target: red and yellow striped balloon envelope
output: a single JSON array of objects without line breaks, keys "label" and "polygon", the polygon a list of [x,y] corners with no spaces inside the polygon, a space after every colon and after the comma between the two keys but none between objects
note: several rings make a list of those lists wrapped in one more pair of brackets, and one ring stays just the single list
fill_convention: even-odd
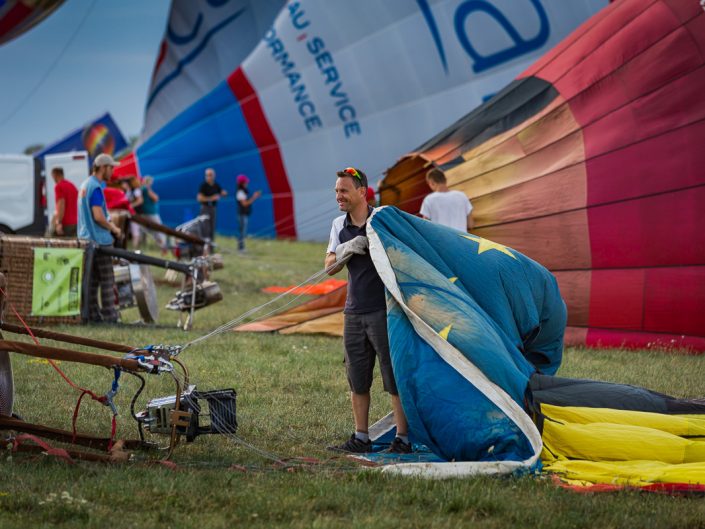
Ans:
[{"label": "red and yellow striped balloon envelope", "polygon": [[383,204],[394,204],[410,212],[417,213],[423,196],[429,192],[423,176],[434,163],[445,171],[450,188],[465,192],[474,204],[475,233],[517,249],[548,267],[556,275],[569,312],[568,342],[592,345],[671,346],[705,350],[705,73],[705,11],[700,2],[685,0],[622,0],[596,14],[496,96],[390,167],[380,191]]}]

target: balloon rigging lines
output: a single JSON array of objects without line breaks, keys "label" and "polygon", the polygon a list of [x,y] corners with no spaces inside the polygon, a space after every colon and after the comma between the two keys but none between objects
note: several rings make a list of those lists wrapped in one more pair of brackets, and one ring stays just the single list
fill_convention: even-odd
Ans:
[{"label": "balloon rigging lines", "polygon": [[[181,346],[181,351],[204,340],[231,330],[261,310],[274,304],[285,297],[292,294],[298,289],[304,289],[286,303],[271,310],[265,314],[256,317],[253,321],[258,321],[278,312],[287,307],[306,294],[309,287],[321,281],[328,273],[345,262],[341,260],[336,260],[336,262],[325,268],[317,272],[299,284],[280,294],[273,299],[269,301],[250,309],[236,318],[225,323],[211,331],[186,343]],[[310,285],[306,288],[302,288],[308,285]]]}]

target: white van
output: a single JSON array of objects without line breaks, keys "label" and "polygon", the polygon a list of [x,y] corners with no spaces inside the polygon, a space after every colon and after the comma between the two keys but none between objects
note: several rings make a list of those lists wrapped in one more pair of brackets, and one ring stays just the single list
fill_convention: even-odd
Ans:
[{"label": "white van", "polygon": [[40,167],[39,161],[28,155],[0,155],[0,233],[13,233],[38,235],[44,233],[45,219],[42,204],[42,197]]},{"label": "white van", "polygon": [[67,153],[49,154],[44,157],[44,172],[46,180],[46,200],[47,218],[50,222],[55,210],[55,196],[54,189],[55,185],[51,175],[52,169],[59,167],[63,169],[65,179],[72,182],[78,189],[82,183],[90,175],[89,158],[87,151],[76,151]]}]

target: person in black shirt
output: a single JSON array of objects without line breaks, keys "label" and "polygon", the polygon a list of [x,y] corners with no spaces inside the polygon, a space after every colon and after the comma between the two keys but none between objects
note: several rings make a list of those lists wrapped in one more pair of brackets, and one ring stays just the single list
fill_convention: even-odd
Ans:
[{"label": "person in black shirt", "polygon": [[215,170],[208,167],[205,171],[205,180],[201,185],[198,192],[197,199],[201,205],[200,214],[208,216],[210,220],[206,235],[212,240],[214,240],[216,221],[216,209],[219,199],[227,195],[227,191],[221,188],[219,184],[215,182]]},{"label": "person in black shirt", "polygon": [[[340,445],[328,447],[334,450],[357,453],[371,452],[372,446],[368,432],[370,397],[375,358],[379,358],[384,388],[391,396],[397,430],[397,435],[389,451],[396,453],[411,453],[406,419],[399,397],[392,369],[387,331],[385,288],[375,268],[369,253],[366,232],[367,220],[374,209],[367,204],[366,192],[368,186],[366,174],[359,170],[351,167],[337,173],[335,189],[336,199],[340,210],[346,213],[333,221],[325,263],[330,275],[337,274],[346,264],[348,269],[348,285],[344,316],[344,337],[345,361],[356,431],[350,438]],[[337,263],[337,267],[329,269]]]}]

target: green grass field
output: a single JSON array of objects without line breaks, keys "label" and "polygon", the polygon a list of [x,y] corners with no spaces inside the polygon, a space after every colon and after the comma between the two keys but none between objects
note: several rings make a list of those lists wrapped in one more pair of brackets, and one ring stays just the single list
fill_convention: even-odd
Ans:
[{"label": "green grass field", "polygon": [[[101,528],[154,527],[192,528],[251,527],[353,527],[452,528],[456,527],[637,528],[705,528],[705,501],[697,498],[681,498],[626,491],[612,494],[580,495],[557,488],[544,478],[484,478],[437,481],[392,477],[359,468],[343,458],[331,459],[324,447],[351,434],[352,421],[343,366],[341,340],[330,337],[227,333],[187,349],[182,356],[200,390],[233,387],[238,391],[238,434],[250,443],[283,458],[312,457],[323,462],[285,470],[231,440],[213,435],[180,446],[173,458],[179,469],[172,470],[145,462],[161,455],[138,453],[136,463],[110,466],[88,463],[72,465],[51,458],[4,454],[0,463],[0,528],[79,527]],[[248,256],[234,254],[234,240],[222,238],[226,268],[214,273],[226,299],[197,313],[194,330],[188,334],[175,328],[177,314],[162,309],[159,327],[129,326],[62,327],[61,331],[138,346],[153,343],[184,343],[274,297],[260,292],[262,286],[297,284],[322,268],[324,245],[278,241],[251,241]],[[705,357],[644,351],[568,349],[559,375],[632,383],[683,397],[705,395]],[[16,390],[16,410],[27,420],[69,429],[77,394],[44,362],[13,354]],[[113,375],[104,369],[61,362],[61,367],[78,382],[102,394],[109,388]],[[78,424],[81,431],[103,435],[109,434],[110,416],[108,409],[84,400]],[[117,401],[120,411],[118,435],[136,437],[135,423],[129,416],[129,402],[138,384],[125,376]],[[168,377],[151,377],[138,409],[150,398],[174,393]],[[377,379],[373,391],[372,420],[384,416],[390,408]],[[160,285],[159,298],[162,307],[176,289]],[[127,322],[137,319],[134,308],[122,315]]]}]

